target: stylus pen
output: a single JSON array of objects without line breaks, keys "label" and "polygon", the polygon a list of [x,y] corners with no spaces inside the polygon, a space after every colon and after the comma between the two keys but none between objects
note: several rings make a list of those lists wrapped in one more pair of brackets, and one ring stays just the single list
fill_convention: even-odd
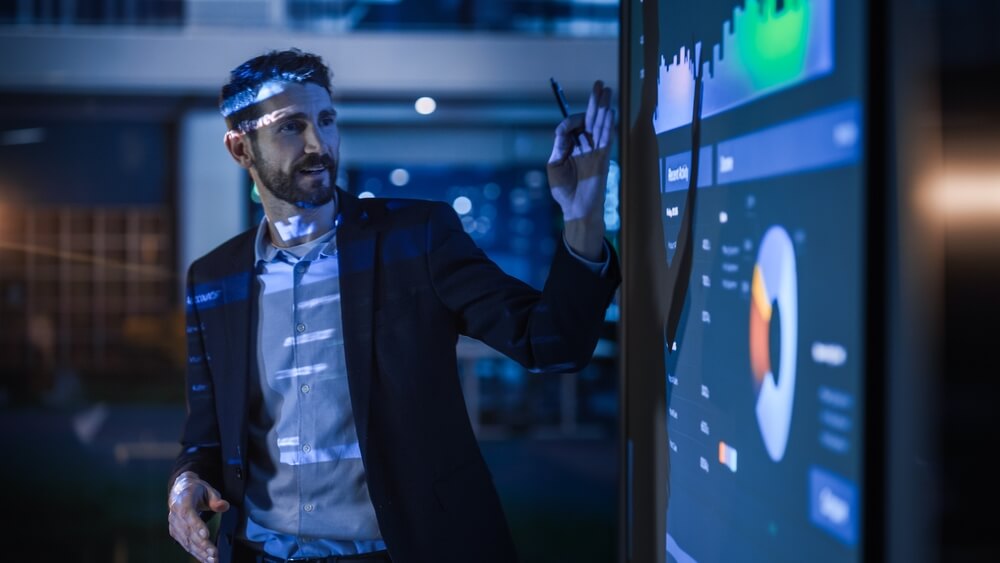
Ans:
[{"label": "stylus pen", "polygon": [[[569,107],[564,92],[558,82],[552,77],[550,77],[550,81],[552,89],[564,119],[569,116]],[[582,148],[578,138],[574,134],[573,139],[574,143],[578,148]]]}]

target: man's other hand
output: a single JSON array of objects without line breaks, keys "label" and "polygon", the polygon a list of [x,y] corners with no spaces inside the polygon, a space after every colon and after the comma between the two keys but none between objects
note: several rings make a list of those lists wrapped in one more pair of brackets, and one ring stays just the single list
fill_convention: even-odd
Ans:
[{"label": "man's other hand", "polygon": [[168,518],[170,535],[189,553],[202,563],[215,563],[217,559],[217,550],[211,541],[208,528],[198,513],[205,511],[220,513],[229,510],[229,503],[221,498],[219,492],[192,472],[183,472],[175,480],[170,491],[168,501],[169,511]]}]

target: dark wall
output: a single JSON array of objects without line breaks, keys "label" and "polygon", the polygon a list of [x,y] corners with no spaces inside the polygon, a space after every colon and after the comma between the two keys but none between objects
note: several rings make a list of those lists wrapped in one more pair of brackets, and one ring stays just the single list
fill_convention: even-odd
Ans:
[{"label": "dark wall", "polygon": [[[1000,437],[996,403],[1000,386],[997,359],[1000,311],[1000,215],[994,207],[992,213],[952,213],[945,226],[942,315],[941,394],[942,429],[941,468],[942,500],[942,561],[993,561],[1000,549],[995,508],[1000,503],[995,466],[985,460]],[[943,159],[946,172],[986,174],[987,180],[979,186],[985,199],[1000,189],[1000,99],[996,85],[1000,70],[1000,35],[996,32],[1000,14],[1000,4],[994,0],[939,0],[940,91]]]}]

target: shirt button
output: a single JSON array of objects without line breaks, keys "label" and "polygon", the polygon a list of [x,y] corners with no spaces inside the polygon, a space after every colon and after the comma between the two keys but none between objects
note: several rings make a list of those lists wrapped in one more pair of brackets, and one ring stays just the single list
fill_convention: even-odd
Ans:
[{"label": "shirt button", "polygon": [[305,394],[309,393],[311,391],[311,387],[307,384],[303,384],[301,387],[301,392]]},{"label": "shirt button", "polygon": [[314,508],[315,507],[311,504],[307,504],[302,508],[307,512],[312,512]]},{"label": "shirt button", "polygon": [[303,323],[297,323],[296,328],[297,332],[301,333],[305,331],[307,326]]},{"label": "shirt button", "polygon": [[311,447],[309,444],[305,444],[302,448],[302,450],[306,453],[310,452],[311,451]]}]

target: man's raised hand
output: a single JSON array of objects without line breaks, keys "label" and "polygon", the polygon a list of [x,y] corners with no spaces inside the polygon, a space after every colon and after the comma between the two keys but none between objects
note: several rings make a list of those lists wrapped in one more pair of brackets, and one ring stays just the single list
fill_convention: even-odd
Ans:
[{"label": "man's raised hand", "polygon": [[604,251],[604,204],[611,149],[615,132],[615,115],[611,105],[612,91],[599,80],[594,83],[586,112],[582,114],[571,114],[556,127],[553,149],[547,167],[550,189],[554,199],[561,207],[564,220],[566,241],[571,249],[586,260],[600,261]]}]

